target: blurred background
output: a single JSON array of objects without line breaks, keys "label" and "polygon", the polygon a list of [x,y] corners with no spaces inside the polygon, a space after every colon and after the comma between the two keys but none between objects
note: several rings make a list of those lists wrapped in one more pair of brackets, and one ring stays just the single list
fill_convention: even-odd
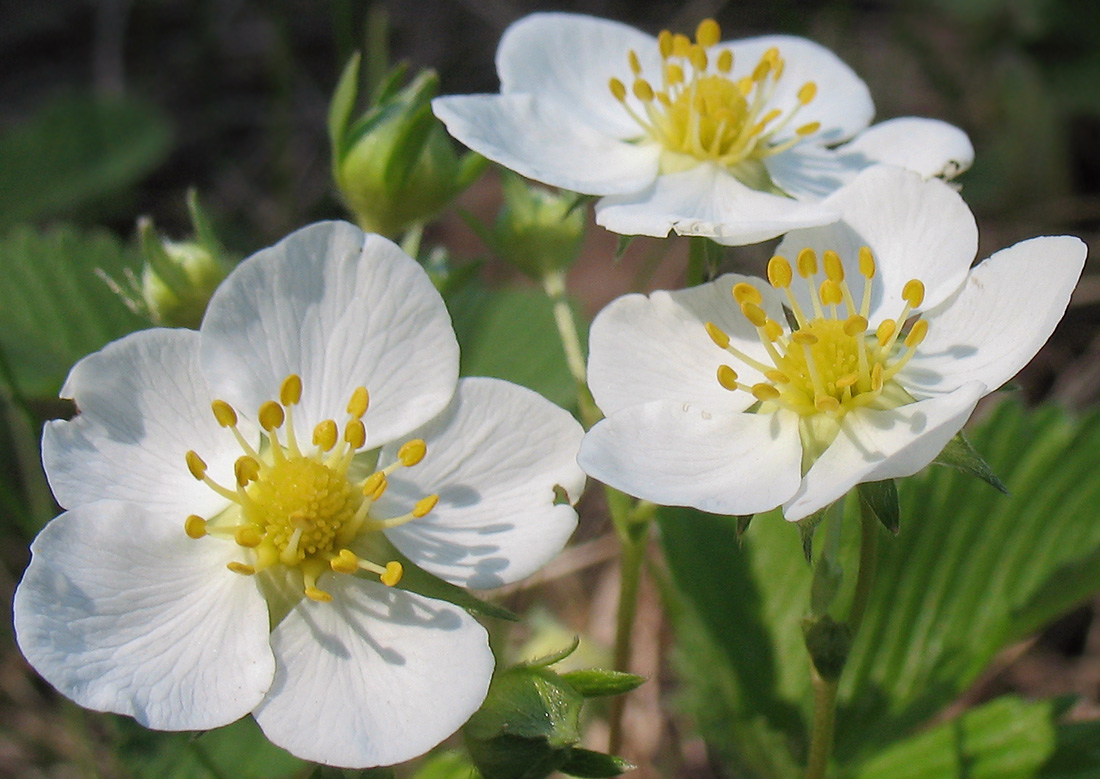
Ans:
[{"label": "blurred background", "polygon": [[[1033,235],[1070,233],[1087,240],[1093,258],[1100,247],[1100,4],[1092,0],[844,0],[751,2],[598,0],[552,3],[511,0],[413,0],[371,3],[348,0],[54,0],[37,4],[0,1],[0,245],[12,246],[27,229],[103,229],[131,263],[136,218],[148,214],[166,236],[184,237],[190,229],[183,193],[195,186],[230,253],[242,257],[311,221],[346,216],[332,181],[326,123],[327,104],[344,64],[355,50],[388,51],[392,60],[439,71],[442,94],[497,91],[493,52],[506,25],[534,10],[569,10],[622,20],[654,34],[664,28],[691,33],[701,18],[716,17],[726,39],[777,32],[805,35],[833,49],[869,83],[879,120],[908,114],[941,118],[968,131],[976,150],[975,166],[957,180],[979,223],[981,257]],[[127,776],[129,769],[112,754],[114,740],[131,737],[111,718],[95,718],[62,701],[29,671],[13,644],[9,620],[0,620],[0,776]],[[1009,655],[967,698],[978,701],[1009,688],[1036,695],[1074,693],[1095,704],[1100,697],[1100,621],[1095,604],[1085,605]],[[580,548],[516,597],[522,609],[541,604],[568,635],[578,632],[609,645],[614,623],[614,543],[594,506],[579,535]],[[668,638],[655,591],[644,589],[635,668],[655,680],[632,696],[627,718],[628,756],[648,769],[674,750],[683,775],[711,776],[704,750],[678,722],[664,656]],[[1026,397],[1084,409],[1100,399],[1100,278],[1090,266],[1061,328],[1019,380]],[[587,316],[633,286],[681,285],[687,245],[676,243],[657,266],[652,241],[636,241],[620,262],[613,262],[617,238],[593,226],[569,284]],[[17,521],[19,497],[5,489],[0,507],[0,590],[6,610],[28,556],[29,523]],[[487,253],[475,234],[452,209],[427,231],[425,245],[445,244],[456,259],[479,259]],[[460,198],[460,207],[490,223],[500,203],[499,177],[492,170]],[[480,271],[489,285],[527,285],[517,272],[488,262]],[[751,269],[768,257],[768,246],[728,251],[725,262]],[[0,463],[10,480],[20,456],[2,441]],[[101,295],[103,282],[91,276],[81,282]],[[0,265],[0,279],[15,270]]]}]

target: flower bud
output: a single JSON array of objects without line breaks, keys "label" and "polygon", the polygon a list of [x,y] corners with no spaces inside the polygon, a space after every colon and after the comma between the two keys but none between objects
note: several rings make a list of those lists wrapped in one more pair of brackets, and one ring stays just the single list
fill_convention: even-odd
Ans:
[{"label": "flower bud", "polygon": [[505,260],[537,281],[550,274],[568,269],[576,259],[583,241],[586,223],[586,213],[584,208],[577,207],[577,194],[565,191],[555,192],[530,184],[513,173],[502,171],[504,203],[495,223],[492,234],[493,249]]},{"label": "flower bud", "polygon": [[333,175],[346,205],[363,229],[397,239],[410,226],[425,221],[449,203],[478,177],[486,165],[485,159],[471,152],[459,159],[443,126],[432,112],[430,102],[438,91],[438,76],[431,70],[423,71],[404,88],[397,88],[405,73],[405,67],[395,68],[386,78],[368,109],[354,122],[350,120],[358,92],[359,54],[350,59],[334,94],[329,111],[329,133],[332,146]]}]

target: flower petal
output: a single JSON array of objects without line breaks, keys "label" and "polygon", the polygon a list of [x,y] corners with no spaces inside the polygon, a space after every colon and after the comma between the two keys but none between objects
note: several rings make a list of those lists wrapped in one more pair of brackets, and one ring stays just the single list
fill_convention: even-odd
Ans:
[{"label": "flower petal", "polygon": [[730,48],[734,56],[734,69],[730,76],[735,80],[751,73],[768,49],[777,48],[785,62],[783,73],[767,106],[781,110],[785,115],[799,104],[797,94],[806,82],[815,82],[818,94],[813,101],[801,108],[784,133],[777,135],[778,139],[791,136],[797,127],[815,121],[821,122],[821,129],[808,141],[820,144],[834,144],[851,137],[869,125],[874,113],[874,106],[868,87],[859,76],[832,51],[808,39],[783,35],[770,35],[719,44],[718,48]]},{"label": "flower petal", "polygon": [[625,408],[655,400],[688,402],[710,411],[740,412],[757,401],[748,393],[732,393],[717,382],[716,373],[719,364],[731,364],[743,381],[751,385],[764,379],[759,373],[716,345],[707,334],[705,324],[712,321],[728,334],[736,347],[761,361],[769,361],[756,332],[730,295],[734,285],[745,281],[760,290],[767,314],[781,323],[785,319],[777,292],[759,279],[729,273],[712,282],[682,290],[655,292],[648,296],[633,294],[616,299],[598,314],[590,330],[588,382],[596,403],[606,416]]},{"label": "flower petal", "polygon": [[277,658],[277,672],[269,694],[253,714],[266,736],[274,743],[307,760],[348,768],[396,764],[424,753],[458,729],[480,705],[487,690],[494,662],[485,631],[473,618],[456,606],[346,575],[324,578],[324,587],[335,597],[331,603],[316,603],[304,598],[274,630],[270,639]]},{"label": "flower petal", "polygon": [[980,381],[992,390],[1001,386],[1026,365],[1045,342],[1063,316],[1084,265],[1088,248],[1080,239],[1070,236],[1033,238],[996,253],[973,269],[958,294],[925,316],[929,324],[928,334],[899,380],[911,390],[944,392],[969,381]]},{"label": "flower petal", "polygon": [[643,77],[659,78],[663,72],[656,39],[633,27],[611,20],[571,13],[533,13],[515,22],[503,34],[495,57],[503,94],[526,93],[557,104],[562,112],[558,121],[583,123],[615,138],[624,139],[640,135],[640,128],[612,95],[609,84],[613,76],[628,85],[634,80],[627,54],[633,50],[639,59]]},{"label": "flower petal", "polygon": [[850,181],[862,170],[868,166],[865,159],[857,155],[840,155],[834,150],[806,143],[802,143],[786,151],[769,158],[765,162],[770,177],[779,188],[790,196],[800,200],[822,200]]},{"label": "flower petal", "polygon": [[[397,516],[409,511],[414,502],[429,494],[439,494],[439,502],[428,515],[386,532],[391,541],[416,564],[453,583],[476,588],[496,587],[528,576],[560,552],[576,526],[577,516],[572,506],[584,491],[585,477],[575,461],[583,430],[571,415],[534,392],[508,382],[486,378],[461,379],[451,406],[425,427],[411,434],[427,441],[427,455],[421,463],[395,472],[389,479],[390,486],[377,504],[379,516]],[[379,464],[396,461],[396,445],[384,448]],[[563,488],[570,502],[556,505],[556,486]]]},{"label": "flower petal", "polygon": [[649,186],[657,175],[660,148],[653,144],[632,144],[573,118],[572,106],[528,94],[454,96],[436,98],[432,103],[433,111],[457,140],[486,157],[531,179],[585,194],[601,195],[637,192]]},{"label": "flower petal", "polygon": [[274,674],[274,660],[268,645],[268,612],[253,580],[225,569],[239,547],[209,537],[195,541],[135,504],[103,501],[74,509],[49,523],[32,545],[33,559],[15,596],[15,627],[20,648],[39,673],[62,693],[86,708],[131,715],[144,725],[160,730],[202,730],[228,724],[252,710],[265,695]]},{"label": "flower petal", "polygon": [[302,405],[294,410],[299,438],[309,441],[314,426],[326,418],[345,419],[347,403],[356,386],[367,386],[372,401],[365,419],[368,447],[379,446],[426,422],[447,405],[457,380],[458,348],[444,303],[423,269],[390,241],[339,221],[304,227],[272,247],[253,255],[234,270],[213,296],[201,329],[201,364],[211,386],[244,413],[253,415],[261,402],[278,396],[280,384],[288,374],[298,373],[303,381]]},{"label": "flower petal", "polygon": [[[842,215],[842,221],[823,227],[792,231],[781,242],[776,252],[793,259],[805,246],[814,249],[820,255],[827,249],[837,251],[848,270],[847,281],[857,302],[862,298],[864,278],[857,271],[858,249],[865,245],[872,249],[877,263],[869,320],[873,326],[883,319],[898,316],[903,306],[902,291],[908,280],[919,279],[925,284],[925,296],[921,311],[933,308],[954,293],[964,281],[977,248],[977,228],[973,216],[963,200],[950,186],[937,179],[923,180],[918,174],[890,166],[876,166],[863,171],[850,183],[821,203]],[[805,285],[794,284],[795,292],[805,299]]]},{"label": "flower petal", "polygon": [[839,218],[836,211],[821,204],[800,202],[783,196],[770,194],[749,188],[727,172],[710,163],[705,163],[683,172],[659,176],[651,187],[635,194],[614,195],[602,198],[596,205],[596,222],[607,229],[620,234],[665,237],[671,231],[684,235],[697,235],[710,238],[723,245],[742,245],[762,241],[796,228],[827,224]]},{"label": "flower petal", "polygon": [[939,120],[916,117],[900,117],[876,124],[866,130],[849,143],[836,150],[841,157],[860,159],[862,168],[877,163],[893,165],[913,171],[925,178],[937,177],[952,178],[970,167],[974,158],[974,149],[966,133],[954,126]]},{"label": "flower petal", "polygon": [[60,394],[74,399],[80,412],[70,420],[48,422],[43,433],[43,462],[56,498],[61,505],[69,509],[100,499],[128,500],[146,507],[168,519],[177,531],[190,513],[211,516],[225,507],[226,500],[192,477],[185,463],[185,453],[192,448],[206,460],[213,479],[232,484],[233,462],[240,452],[231,434],[219,427],[209,408],[212,398],[198,365],[199,335],[192,331],[157,328],[131,334],[82,359],[73,368]]},{"label": "flower petal", "polygon": [[794,496],[784,506],[784,517],[791,521],[802,519],[840,498],[859,483],[909,476],[931,463],[968,419],[976,403],[987,391],[980,382],[971,382],[950,393],[889,410],[859,409],[844,416],[838,436],[808,471]]},{"label": "flower petal", "polygon": [[774,414],[710,413],[688,403],[656,401],[620,410],[594,426],[582,441],[578,462],[589,475],[628,494],[663,505],[690,506],[717,514],[742,515],[773,509],[794,494],[799,485],[801,452],[797,414],[783,411]]}]

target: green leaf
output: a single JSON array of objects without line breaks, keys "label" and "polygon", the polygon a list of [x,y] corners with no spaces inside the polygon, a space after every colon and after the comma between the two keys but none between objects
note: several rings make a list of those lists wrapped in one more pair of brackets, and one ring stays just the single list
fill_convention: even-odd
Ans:
[{"label": "green leaf", "polygon": [[475,779],[480,776],[467,755],[458,751],[446,751],[439,754],[433,755],[426,759],[413,776],[412,779]]},{"label": "green leaf", "polygon": [[980,479],[1004,494],[1009,494],[1007,487],[996,475],[991,467],[971,445],[961,430],[945,447],[935,460],[935,464],[951,467]]},{"label": "green leaf", "polygon": [[141,180],[166,158],[171,146],[171,128],[165,117],[151,105],[133,98],[99,98],[81,95],[64,95],[46,104],[29,120],[0,133],[0,231],[19,223],[67,212],[90,203],[110,204],[121,191]]},{"label": "green leaf", "polygon": [[71,365],[83,356],[132,331],[148,326],[148,322],[133,313],[96,273],[102,272],[117,279],[123,276],[126,269],[138,264],[136,254],[103,230],[82,232],[70,227],[58,227],[41,233],[28,227],[18,227],[0,239],[0,272],[4,279],[4,301],[0,308],[0,343],[12,367],[21,393],[29,397],[55,396]]},{"label": "green leaf", "polygon": [[289,779],[302,776],[308,767],[308,763],[271,744],[264,736],[250,716],[228,726],[197,735],[185,733],[164,733],[147,730],[128,718],[114,718],[120,737],[117,749],[120,759],[138,779],[222,779],[229,776],[235,779]]},{"label": "green leaf", "polygon": [[581,748],[575,748],[570,751],[567,760],[558,768],[561,772],[571,776],[598,779],[618,776],[623,773],[633,770],[636,766],[619,757]]},{"label": "green leaf", "polygon": [[563,673],[561,677],[586,698],[619,695],[632,691],[644,683],[647,678],[636,674],[600,669],[582,669]]},{"label": "green leaf", "polygon": [[[576,406],[577,388],[569,370],[554,318],[552,304],[548,297],[540,291],[524,288],[504,289],[489,291],[479,285],[471,284],[448,300],[461,346],[461,373],[466,376],[490,376],[505,379],[533,389],[559,405],[569,408]],[[582,323],[577,317],[582,341],[587,338]]]},{"label": "green leaf", "polygon": [[880,523],[893,535],[898,535],[900,528],[900,509],[896,482],[892,479],[876,482],[868,482],[857,485],[857,492],[862,507],[871,512]]}]

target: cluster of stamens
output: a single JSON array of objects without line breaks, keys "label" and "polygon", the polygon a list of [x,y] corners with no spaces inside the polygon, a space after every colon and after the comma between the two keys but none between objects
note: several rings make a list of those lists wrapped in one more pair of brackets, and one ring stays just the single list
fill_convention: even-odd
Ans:
[{"label": "cluster of stamens", "polygon": [[428,514],[438,501],[437,494],[420,499],[408,514],[383,520],[370,516],[371,506],[386,492],[389,476],[397,469],[418,464],[427,452],[423,439],[410,440],[399,449],[397,461],[358,480],[348,474],[354,458],[366,444],[366,430],[362,419],[368,408],[369,394],[361,385],[352,393],[342,434],[335,420],[327,419],[314,428],[311,447],[302,447],[294,432],[292,408],[300,402],[302,391],[301,377],[291,374],[281,384],[279,401],[267,401],[258,408],[257,419],[267,442],[257,450],[240,432],[236,410],[223,400],[213,400],[212,411],[219,425],[232,431],[243,453],[234,463],[235,483],[232,488],[216,483],[207,473],[207,465],[195,451],[187,451],[186,464],[191,474],[230,502],[230,506],[210,521],[193,514],[185,520],[185,533],[195,539],[208,535],[231,540],[248,552],[249,562],[229,562],[228,569],[243,575],[253,575],[278,564],[301,571],[305,596],[326,603],[333,597],[316,585],[319,577],[327,571],[343,574],[372,573],[386,586],[395,586],[404,574],[400,562],[392,560],[383,565],[359,557],[347,547],[362,533],[395,527]]},{"label": "cluster of stamens", "polygon": [[865,280],[862,299],[858,308],[845,279],[843,263],[834,251],[826,251],[822,258],[824,277],[818,284],[818,257],[811,249],[802,249],[796,260],[797,273],[808,284],[813,310],[809,317],[791,290],[794,273],[788,259],[777,255],[770,260],[767,271],[769,283],[784,294],[793,320],[790,331],[763,311],[761,291],[749,283],[738,283],[731,291],[744,316],[753,326],[772,363],[767,365],[733,346],[727,333],[710,321],[704,327],[716,344],[764,376],[766,381],[750,385],[742,382],[733,367],[723,364],[717,369],[717,381],[727,390],[749,392],[762,407],[791,409],[804,417],[824,413],[836,418],[853,409],[877,403],[890,407],[907,401],[889,395],[892,380],[912,357],[928,332],[928,321],[918,318],[906,328],[909,315],[924,302],[924,284],[913,278],[903,287],[901,311],[896,319],[885,319],[870,334],[868,320],[876,263],[869,247],[859,249],[859,271]]},{"label": "cluster of stamens", "polygon": [[793,122],[800,109],[815,98],[818,86],[812,81],[805,82],[798,91],[796,105],[784,115],[780,109],[768,107],[784,70],[785,62],[776,48],[769,48],[748,75],[735,80],[731,77],[734,63],[732,50],[710,51],[720,42],[721,28],[712,18],[698,24],[694,43],[685,35],[662,31],[657,39],[663,66],[659,85],[642,77],[641,61],[633,49],[627,55],[634,79],[629,91],[640,102],[643,113],[639,113],[627,100],[627,86],[617,78],[610,79],[610,91],[651,139],[661,144],[667,151],[717,163],[731,169],[748,160],[759,160],[785,151],[820,129],[820,123],[815,121],[797,126],[790,138],[777,142],[775,137]]}]

